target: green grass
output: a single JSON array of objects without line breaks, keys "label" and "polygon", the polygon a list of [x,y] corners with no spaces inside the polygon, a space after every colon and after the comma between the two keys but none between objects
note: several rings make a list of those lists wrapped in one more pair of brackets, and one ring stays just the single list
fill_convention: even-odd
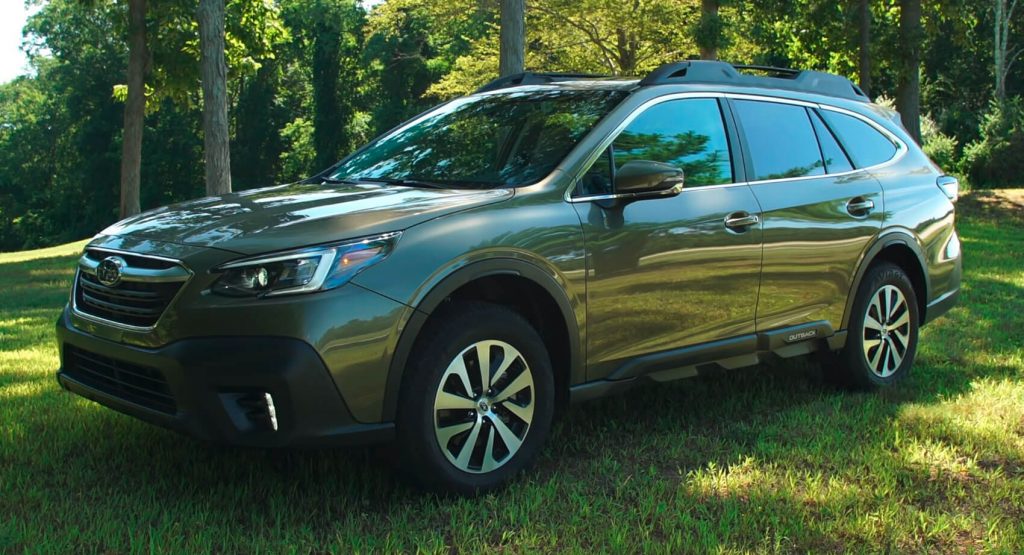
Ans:
[{"label": "green grass", "polygon": [[536,468],[505,491],[474,500],[440,498],[415,491],[393,477],[384,451],[365,449],[281,453],[212,447],[145,424],[59,390],[52,375],[58,364],[52,326],[67,295],[77,245],[0,257],[0,552],[198,552],[503,551],[728,552],[1024,552],[1024,226],[996,210],[969,210],[960,222],[966,273],[961,307],[923,330],[918,362],[909,381],[880,394],[848,394],[825,385],[815,364],[801,361],[737,371],[635,391],[620,397],[574,407],[558,425]]}]

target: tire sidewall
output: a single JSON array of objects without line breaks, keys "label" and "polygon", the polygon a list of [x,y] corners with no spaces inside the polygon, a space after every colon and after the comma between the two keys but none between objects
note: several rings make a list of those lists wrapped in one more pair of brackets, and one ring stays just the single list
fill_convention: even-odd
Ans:
[{"label": "tire sidewall", "polygon": [[[419,482],[430,489],[468,494],[482,493],[500,486],[531,463],[546,440],[554,414],[554,382],[549,357],[540,337],[525,319],[515,312],[500,306],[483,303],[468,303],[462,307],[453,307],[438,316],[442,319],[428,331],[413,351],[413,362],[408,369],[409,374],[403,385],[398,413],[398,436],[403,454],[403,466]],[[534,416],[523,444],[508,462],[491,472],[483,474],[465,472],[453,466],[441,450],[435,435],[433,405],[435,395],[441,379],[452,360],[468,347],[482,340],[497,340],[506,342],[516,348],[524,358],[533,375],[534,389]]]}]

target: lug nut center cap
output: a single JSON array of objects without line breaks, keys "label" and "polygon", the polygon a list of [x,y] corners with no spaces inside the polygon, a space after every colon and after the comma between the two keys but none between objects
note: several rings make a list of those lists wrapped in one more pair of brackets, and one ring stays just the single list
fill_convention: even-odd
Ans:
[{"label": "lug nut center cap", "polygon": [[487,400],[483,399],[485,400],[480,400],[478,404],[477,409],[480,414],[485,414],[490,411],[490,406]]}]

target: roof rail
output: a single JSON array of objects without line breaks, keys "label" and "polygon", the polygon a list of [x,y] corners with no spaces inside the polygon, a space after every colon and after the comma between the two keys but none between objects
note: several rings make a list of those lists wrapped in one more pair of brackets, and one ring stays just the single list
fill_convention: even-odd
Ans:
[{"label": "roof rail", "polygon": [[[665,64],[656,69],[639,82],[640,86],[667,84],[683,84],[706,83],[746,87],[776,88],[843,98],[865,102],[870,101],[866,94],[849,80],[837,75],[815,71],[751,65],[734,65],[717,61],[685,61]],[[752,75],[741,71],[763,72],[768,75]]]},{"label": "roof rail", "polygon": [[477,93],[491,91],[511,87],[525,85],[538,85],[549,84],[561,81],[567,81],[581,79],[608,77],[604,75],[577,73],[546,73],[524,72],[501,77],[493,80],[475,91]]}]

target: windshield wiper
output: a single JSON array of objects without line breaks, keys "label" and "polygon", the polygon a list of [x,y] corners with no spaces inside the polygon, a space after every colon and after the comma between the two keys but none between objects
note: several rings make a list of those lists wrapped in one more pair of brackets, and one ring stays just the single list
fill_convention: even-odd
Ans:
[{"label": "windshield wiper", "polygon": [[321,177],[316,179],[321,180],[321,184],[358,184],[358,181],[353,180],[349,179],[337,179],[329,177]]},{"label": "windshield wiper", "polygon": [[353,180],[361,182],[371,182],[384,183],[390,185],[425,188],[438,189],[445,189],[450,188],[444,184],[416,179],[403,179],[380,177],[354,177]]}]

